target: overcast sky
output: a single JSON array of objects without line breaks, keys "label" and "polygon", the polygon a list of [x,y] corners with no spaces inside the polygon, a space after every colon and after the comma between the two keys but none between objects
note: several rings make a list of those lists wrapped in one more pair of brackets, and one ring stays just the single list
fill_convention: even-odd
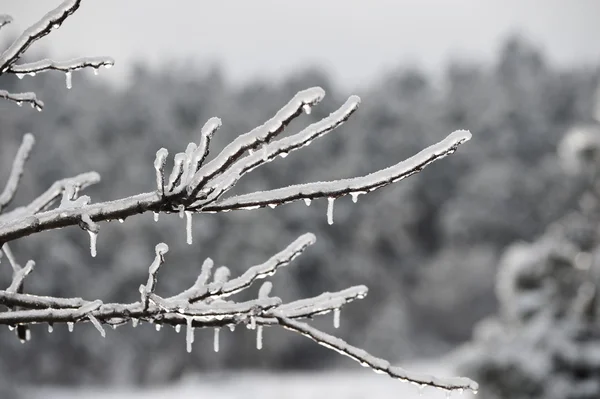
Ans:
[{"label": "overcast sky", "polygon": [[[123,79],[136,59],[146,60],[155,65],[173,60],[194,60],[199,66],[217,61],[224,67],[229,77],[237,81],[245,81],[255,76],[278,77],[309,65],[322,66],[340,83],[350,87],[361,86],[385,70],[398,65],[418,65],[434,70],[456,56],[490,60],[503,38],[512,32],[520,32],[543,48],[548,58],[563,65],[600,62],[600,0],[409,0],[305,0],[295,1],[273,0],[206,1],[194,0],[84,0],[80,9],[57,31],[43,39],[35,48],[47,48],[55,60],[84,55],[112,55],[117,61],[116,67],[105,73],[107,79]],[[61,1],[57,0],[0,0],[0,13],[12,14],[16,22],[2,37],[28,26]]]}]

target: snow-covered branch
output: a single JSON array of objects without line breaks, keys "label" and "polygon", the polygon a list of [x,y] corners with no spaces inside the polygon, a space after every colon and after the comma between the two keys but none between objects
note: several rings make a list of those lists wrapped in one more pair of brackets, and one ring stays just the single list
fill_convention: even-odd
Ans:
[{"label": "snow-covered branch", "polygon": [[39,111],[43,110],[44,105],[43,101],[39,100],[34,93],[29,92],[21,93],[10,93],[5,90],[0,90],[0,98],[14,102],[21,107],[23,103],[29,103],[33,109],[34,108]]},{"label": "snow-covered branch", "polygon": [[[168,151],[162,148],[157,151],[151,173],[157,187],[153,191],[111,201],[94,203],[92,198],[80,192],[88,186],[100,182],[100,176],[93,171],[55,182],[42,194],[24,205],[5,212],[16,192],[25,164],[34,144],[33,135],[25,135],[15,158],[5,187],[0,194],[0,257],[5,257],[12,268],[12,281],[6,290],[0,290],[0,304],[8,309],[0,313],[0,324],[15,328],[22,341],[30,340],[29,324],[47,322],[50,332],[55,324],[66,323],[71,332],[77,323],[91,323],[104,338],[106,324],[115,327],[130,323],[135,326],[142,322],[153,324],[157,330],[164,326],[172,326],[178,331],[185,326],[187,351],[192,351],[195,328],[214,328],[214,350],[219,351],[219,332],[221,328],[245,325],[256,332],[256,349],[263,348],[263,328],[280,326],[307,336],[322,345],[346,355],[377,372],[422,386],[426,385],[448,390],[477,389],[477,384],[465,378],[442,379],[410,373],[303,322],[320,315],[333,313],[333,327],[339,327],[341,307],[366,296],[367,288],[360,285],[286,303],[271,294],[274,285],[268,281],[263,283],[254,299],[236,301],[233,296],[251,287],[257,280],[269,277],[281,270],[315,242],[315,236],[309,233],[303,235],[264,262],[250,267],[238,277],[230,278],[230,271],[225,265],[213,270],[215,264],[209,257],[204,261],[192,286],[167,298],[156,294],[160,268],[165,264],[168,245],[160,242],[155,248],[155,258],[139,288],[139,300],[132,303],[105,303],[99,299],[67,298],[24,294],[24,280],[33,270],[35,263],[31,260],[21,267],[8,246],[11,241],[44,231],[77,225],[89,234],[91,255],[96,256],[96,242],[102,221],[123,220],[134,215],[152,211],[156,221],[160,213],[177,213],[184,218],[188,244],[192,244],[192,218],[195,213],[211,213],[278,205],[298,200],[308,203],[315,198],[327,198],[327,221],[333,224],[333,208],[335,199],[349,194],[355,202],[357,197],[415,174],[431,163],[452,153],[472,136],[468,131],[460,130],[404,161],[364,176],[323,182],[315,182],[222,198],[245,175],[260,166],[308,145],[346,122],[358,108],[361,99],[353,95],[338,109],[326,117],[287,137],[276,139],[294,119],[310,112],[323,98],[326,92],[318,86],[298,93],[268,121],[235,139],[207,163],[211,139],[222,123],[218,117],[210,118],[201,128],[196,142],[189,143],[169,161]],[[0,74],[13,73],[20,77],[53,70],[65,73],[67,88],[71,87],[72,72],[84,68],[110,68],[115,62],[109,57],[89,57],[60,62],[48,60],[17,64],[31,44],[58,28],[80,5],[81,0],[67,0],[25,31],[0,56]],[[40,111],[44,105],[31,93],[13,94],[0,90],[0,97],[22,104],[27,102]],[[10,17],[0,15],[0,28],[11,21]]]},{"label": "snow-covered branch", "polygon": [[[471,135],[468,131],[460,130],[404,161],[365,176],[340,180],[294,185],[283,188],[241,195],[219,201],[220,195],[231,189],[242,175],[263,162],[263,158],[255,152],[236,162],[246,150],[253,148],[260,142],[272,139],[274,133],[288,122],[295,111],[307,104],[314,104],[322,95],[322,91],[316,88],[302,92],[302,96],[297,95],[280,113],[282,120],[273,120],[259,129],[241,136],[224,149],[213,161],[198,169],[199,162],[208,148],[202,149],[198,157],[198,146],[188,146],[188,151],[179,153],[175,157],[175,163],[169,179],[165,180],[166,150],[159,150],[154,164],[158,190],[108,202],[84,204],[66,209],[61,208],[37,212],[0,217],[0,242],[7,242],[40,231],[75,225],[79,225],[83,215],[87,215],[95,222],[122,219],[145,212],[179,212],[188,216],[188,230],[190,230],[192,213],[215,212],[270,206],[303,199],[307,202],[313,199],[325,197],[329,199],[328,219],[333,222],[333,201],[340,196],[351,195],[355,201],[357,196],[391,184],[418,172],[431,163],[456,151],[458,146],[470,139]],[[358,104],[358,98],[353,95],[345,105],[325,119],[310,126],[298,134],[265,145],[267,160],[310,143],[315,138],[334,128],[346,120]],[[195,183],[206,180],[205,185],[196,195]],[[201,138],[201,146],[207,146],[209,133],[205,133]],[[212,133],[221,124],[213,120],[209,129]],[[189,171],[199,169],[193,173]]]},{"label": "snow-covered branch", "polygon": [[3,191],[0,194],[0,214],[3,210],[12,200],[18,187],[19,182],[24,170],[24,166],[29,156],[30,152],[33,147],[35,140],[33,134],[27,134],[23,136],[22,143],[15,157],[8,180]]},{"label": "snow-covered branch", "polygon": [[279,324],[285,328],[303,335],[310,338],[322,346],[332,349],[360,363],[362,366],[371,368],[374,372],[387,374],[391,377],[422,386],[429,386],[448,391],[455,391],[470,390],[477,393],[478,388],[478,384],[470,379],[463,377],[441,378],[407,371],[399,367],[393,366],[387,361],[372,355],[361,349],[355,347],[338,338],[323,332],[305,323],[283,317],[277,317]]},{"label": "snow-covered branch", "polygon": [[[339,325],[339,309],[355,299],[365,298],[368,289],[362,285],[334,293],[324,293],[318,296],[283,304],[280,298],[269,296],[272,286],[270,282],[265,283],[259,291],[258,299],[240,302],[224,301],[223,297],[237,293],[249,287],[254,280],[275,274],[279,267],[290,262],[316,240],[312,234],[305,234],[262,264],[251,267],[242,276],[225,282],[226,277],[214,273],[214,281],[209,283],[212,261],[204,262],[196,284],[192,288],[169,298],[162,298],[153,293],[157,280],[157,271],[165,261],[164,256],[168,250],[167,244],[161,243],[155,247],[156,257],[150,266],[148,282],[140,287],[141,301],[128,304],[104,303],[100,300],[88,301],[78,298],[59,298],[16,293],[14,288],[32,269],[32,262],[22,269],[15,262],[10,251],[5,251],[15,270],[13,282],[8,290],[0,290],[0,304],[21,309],[0,313],[0,324],[19,327],[33,323],[48,323],[49,328],[59,323],[67,323],[71,331],[75,323],[91,322],[104,337],[105,331],[101,324],[107,324],[114,327],[130,323],[137,325],[141,322],[153,323],[158,330],[164,325],[169,325],[179,330],[183,324],[189,330],[186,336],[187,348],[191,350],[194,328],[216,328],[245,324],[251,329],[257,329],[257,347],[262,348],[262,328],[279,325],[307,336],[324,346],[335,350],[374,370],[408,382],[436,387],[447,390],[477,389],[477,384],[466,378],[442,379],[408,372],[347,343],[298,320],[312,318],[317,315],[334,312],[334,326]],[[218,351],[218,332],[216,332],[214,349]]]},{"label": "snow-covered branch", "polygon": [[[79,8],[81,0],[66,0],[56,8],[48,13],[33,25],[28,28],[5,50],[0,55],[0,75],[7,73],[15,73],[20,79],[26,75],[34,76],[38,73],[52,70],[64,72],[66,79],[66,85],[69,90],[72,86],[72,72],[84,68],[93,68],[96,75],[100,67],[111,68],[114,64],[114,60],[109,57],[84,57],[59,62],[48,59],[41,60],[36,62],[21,64],[16,64],[32,44],[60,27],[63,22]],[[34,107],[41,111],[44,105],[42,101],[37,100],[34,93],[24,93],[12,94],[5,91],[0,91],[0,98],[11,100],[20,105],[24,102],[28,102]],[[0,15],[0,28],[12,21],[12,17],[5,15]]]}]

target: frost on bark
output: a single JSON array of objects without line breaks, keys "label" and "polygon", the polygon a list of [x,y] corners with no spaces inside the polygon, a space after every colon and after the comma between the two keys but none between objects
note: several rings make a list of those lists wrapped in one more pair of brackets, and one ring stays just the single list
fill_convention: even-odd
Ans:
[{"label": "frost on bark", "polygon": [[[6,211],[17,190],[25,164],[34,144],[33,134],[26,134],[16,156],[6,185],[0,196],[0,254],[13,269],[12,284],[0,293],[0,303],[7,308],[0,315],[0,324],[17,329],[23,343],[32,338],[26,326],[36,323],[47,323],[50,332],[55,324],[65,323],[71,332],[76,324],[90,322],[104,338],[106,325],[116,327],[127,324],[153,323],[158,331],[163,327],[184,328],[187,351],[192,351],[195,328],[214,328],[214,350],[219,351],[219,330],[242,325],[255,332],[257,349],[263,348],[263,332],[265,328],[279,326],[307,337],[319,344],[349,357],[374,371],[421,386],[431,386],[448,391],[477,390],[477,383],[467,378],[438,378],[406,371],[311,326],[306,321],[316,316],[331,313],[334,327],[339,325],[341,308],[354,300],[364,298],[368,292],[366,286],[354,286],[338,292],[326,292],[317,296],[286,303],[271,294],[273,287],[269,281],[263,283],[256,299],[237,301],[233,296],[284,268],[317,240],[313,234],[306,233],[262,263],[251,266],[239,276],[231,276],[228,267],[213,268],[214,262],[209,258],[204,261],[192,286],[168,297],[160,297],[154,292],[168,258],[169,246],[158,242],[145,282],[140,276],[139,300],[131,303],[104,303],[101,299],[51,297],[25,293],[24,281],[35,265],[32,260],[21,266],[9,247],[12,241],[43,231],[77,225],[89,234],[91,257],[97,254],[101,222],[123,222],[127,217],[153,211],[155,221],[161,213],[177,213],[183,220],[188,245],[193,243],[192,231],[193,215],[200,213],[213,213],[280,205],[301,200],[308,204],[313,200],[323,198],[327,204],[326,216],[329,224],[333,224],[335,199],[349,195],[355,203],[358,196],[386,186],[419,172],[429,164],[452,153],[472,136],[468,131],[459,130],[408,159],[367,175],[331,181],[315,182],[227,197],[227,193],[244,175],[278,157],[284,158],[291,152],[305,147],[342,124],[358,109],[360,98],[352,95],[340,108],[321,120],[288,137],[279,137],[292,120],[307,113],[323,99],[325,92],[318,86],[298,93],[268,121],[235,139],[211,160],[207,161],[211,139],[223,122],[218,118],[210,118],[198,133],[196,142],[191,142],[170,161],[168,151],[162,148],[157,151],[152,170],[149,165],[148,173],[156,177],[156,190],[112,201],[96,203],[81,192],[88,186],[100,182],[100,176],[93,171],[55,182],[43,193],[28,204]],[[64,71],[69,87],[72,71],[87,67],[112,66],[111,58],[85,58],[64,62],[45,60],[27,64],[15,64],[29,45],[57,27],[80,6],[80,1],[68,0],[24,32],[0,57],[0,73],[33,74],[49,70]],[[27,93],[33,105],[41,105],[33,94]],[[7,99],[23,98],[27,96],[6,94]]]}]

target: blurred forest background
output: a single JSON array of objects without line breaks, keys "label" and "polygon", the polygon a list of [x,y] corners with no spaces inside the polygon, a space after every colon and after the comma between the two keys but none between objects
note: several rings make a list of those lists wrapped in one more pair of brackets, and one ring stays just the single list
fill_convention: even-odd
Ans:
[{"label": "blurred forest background", "polygon": [[[291,132],[330,113],[351,94],[361,95],[362,107],[343,127],[307,148],[257,170],[237,184],[236,193],[279,187],[289,184],[360,175],[394,163],[438,141],[455,129],[470,129],[474,138],[454,155],[432,165],[418,175],[380,191],[359,198],[357,205],[346,199],[336,201],[334,226],[326,225],[326,200],[252,211],[194,217],[194,246],[185,245],[185,225],[177,216],[162,216],[157,225],[148,214],[103,226],[98,239],[98,257],[90,258],[87,234],[74,228],[40,234],[15,242],[13,249],[20,260],[35,259],[38,268],[27,280],[26,291],[39,294],[99,298],[105,301],[136,301],[139,284],[145,280],[155,244],[164,240],[171,248],[159,277],[158,294],[179,292],[194,279],[205,256],[238,272],[266,258],[307,230],[316,234],[318,242],[290,267],[273,277],[275,294],[287,300],[365,283],[370,290],[367,298],[343,309],[339,336],[375,354],[401,363],[409,359],[440,356],[470,340],[475,323],[499,311],[494,287],[497,269],[506,247],[518,240],[535,241],[553,223],[575,210],[590,181],[586,176],[564,170],[557,154],[557,145],[571,126],[593,122],[595,92],[600,83],[600,66],[562,69],[547,62],[542,51],[516,35],[507,39],[491,65],[457,61],[446,66],[437,77],[417,69],[397,67],[357,93],[345,93],[321,70],[309,69],[276,83],[261,81],[233,86],[217,67],[203,69],[182,63],[157,71],[138,65],[125,88],[114,89],[88,71],[74,73],[72,90],[65,89],[64,74],[45,73],[32,78],[0,77],[0,87],[13,92],[34,91],[47,103],[44,113],[0,101],[0,181],[4,181],[23,133],[34,132],[38,141],[14,205],[23,204],[58,179],[95,169],[103,182],[85,191],[97,202],[153,190],[154,182],[153,156],[161,146],[173,153],[182,151],[208,117],[221,116],[224,126],[214,137],[212,155],[233,138],[264,122],[299,90],[318,85],[328,92],[324,102],[287,128]],[[59,325],[51,335],[44,326],[33,327],[32,340],[24,346],[6,329],[1,330],[0,372],[4,377],[31,383],[161,383],[201,370],[256,368],[275,370],[294,368],[317,369],[351,364],[338,355],[294,334],[267,328],[263,350],[256,352],[254,335],[242,330],[221,334],[221,352],[212,352],[212,331],[198,331],[192,354],[185,353],[185,339],[169,329],[158,332],[151,326],[121,327],[102,340],[94,327],[85,325],[70,333]],[[0,269],[0,284],[9,285],[10,268]],[[318,322],[331,325],[330,317]]]}]

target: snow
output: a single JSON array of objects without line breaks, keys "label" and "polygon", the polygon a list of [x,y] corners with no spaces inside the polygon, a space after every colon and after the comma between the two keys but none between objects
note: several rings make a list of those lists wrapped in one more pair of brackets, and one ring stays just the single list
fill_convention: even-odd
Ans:
[{"label": "snow", "polygon": [[[255,372],[208,373],[195,376],[189,376],[184,380],[174,384],[148,388],[109,388],[105,387],[77,389],[69,389],[53,387],[45,387],[26,390],[26,397],[33,399],[72,399],[84,397],[88,399],[136,399],[193,398],[204,397],[214,399],[254,398],[269,399],[316,399],[320,398],[339,399],[396,399],[400,398],[411,399],[446,399],[446,392],[428,387],[422,388],[381,375],[374,374],[360,368],[356,370],[315,372],[267,373]],[[452,367],[443,360],[439,361],[420,362],[410,365],[411,369],[443,375],[453,375]],[[471,398],[468,393],[460,394],[456,392],[450,397],[467,399]]]}]

